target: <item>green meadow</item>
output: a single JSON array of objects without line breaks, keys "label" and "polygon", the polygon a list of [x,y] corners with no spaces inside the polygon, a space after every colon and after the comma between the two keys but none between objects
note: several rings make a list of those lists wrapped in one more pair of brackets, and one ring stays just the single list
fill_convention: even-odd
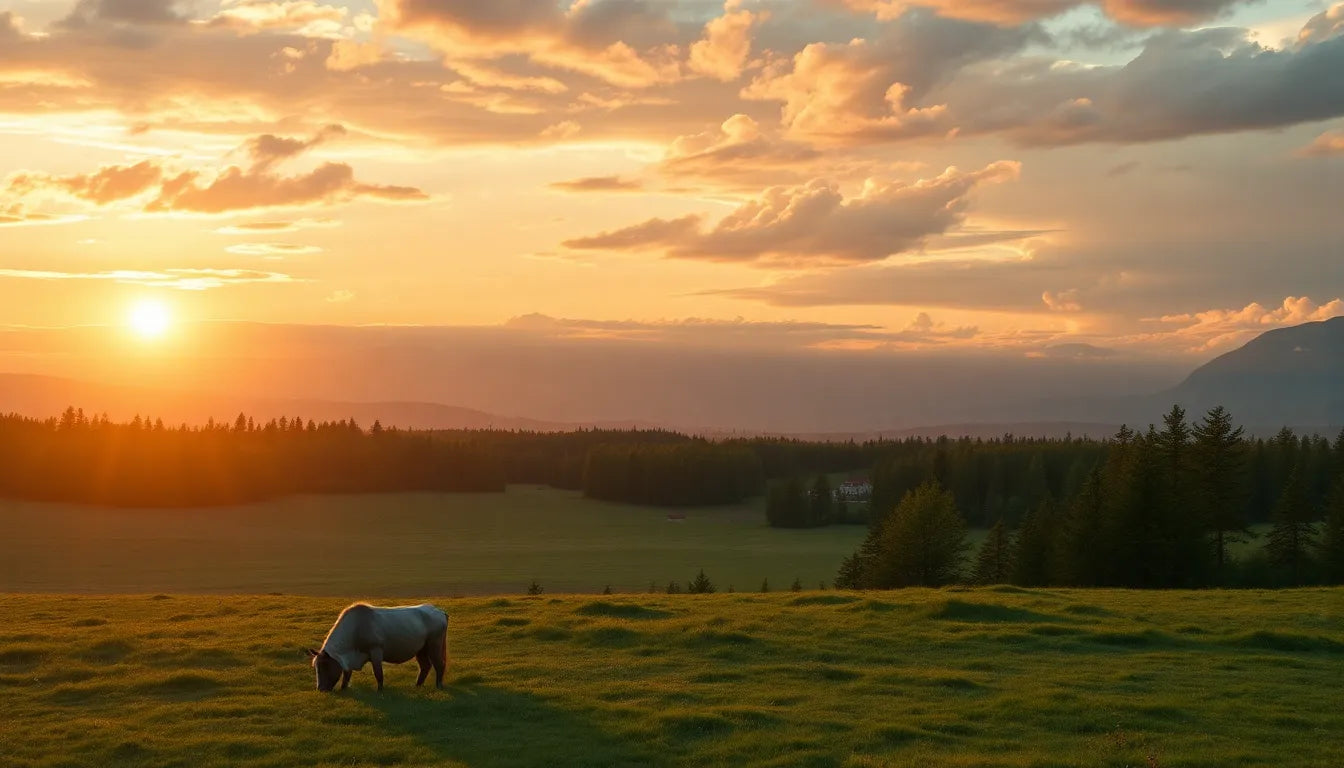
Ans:
[{"label": "green meadow", "polygon": [[757,591],[765,578],[780,589],[799,579],[810,588],[832,580],[842,559],[856,549],[866,532],[863,526],[838,526],[814,530],[781,530],[767,527],[761,498],[735,506],[686,509],[684,521],[669,521],[667,509],[594,501],[575,492],[514,485],[502,494],[406,494],[299,496],[234,507],[179,509],[129,509],[0,501],[0,592],[131,592],[290,593],[355,597],[370,595],[476,595],[524,592],[534,577],[549,592],[646,591],[652,580],[661,587],[674,580],[683,585],[702,568],[720,585]]},{"label": "green meadow", "polygon": [[73,766],[667,766],[700,765],[758,766],[1338,766],[1344,764],[1344,590],[1160,592],[998,589],[837,592],[443,598],[435,601],[451,615],[447,688],[413,688],[415,665],[390,668],[387,691],[378,694],[366,669],[345,694],[318,694],[302,648],[319,643],[345,600],[313,597],[178,595],[3,595],[5,623],[0,633],[0,743],[6,768]]}]

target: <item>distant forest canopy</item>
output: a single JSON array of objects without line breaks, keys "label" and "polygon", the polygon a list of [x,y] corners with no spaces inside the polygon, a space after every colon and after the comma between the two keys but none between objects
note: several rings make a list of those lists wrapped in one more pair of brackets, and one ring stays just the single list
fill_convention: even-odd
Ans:
[{"label": "distant forest canopy", "polygon": [[292,494],[403,492],[502,492],[508,483],[532,483],[583,491],[590,497],[634,503],[682,506],[733,503],[762,492],[763,477],[834,471],[873,464],[880,445],[834,444],[768,439],[713,441],[657,430],[584,430],[566,433],[476,430],[452,431],[413,431],[383,428],[377,421],[366,430],[353,420],[317,422],[296,417],[257,422],[242,413],[231,423],[168,427],[160,420],[139,418],[122,424],[69,407],[59,418],[35,419],[13,414],[0,417],[0,497],[119,506],[187,507],[243,503]]},{"label": "distant forest canopy", "polygon": [[[859,588],[934,586],[961,581],[1039,586],[1106,586],[1152,588],[1216,586],[1275,586],[1344,582],[1344,430],[1332,445],[1321,437],[1298,437],[1286,428],[1271,440],[1247,440],[1224,409],[1216,407],[1192,425],[1177,406],[1143,434],[1124,427],[1109,443],[1047,443],[1029,451],[1013,445],[977,446],[963,442],[939,442],[905,456],[887,456],[878,465],[873,521],[866,542],[842,566],[836,586]],[[993,527],[972,563],[965,561],[968,509],[976,522],[992,521]],[[1234,559],[1228,545],[1251,539],[1249,525],[1268,521],[1272,526],[1252,555]]]},{"label": "distant forest canopy", "polygon": [[[771,490],[771,525],[798,527],[867,520],[868,504],[814,504],[820,475],[857,471],[872,472],[872,510],[889,513],[909,491],[932,479],[951,492],[960,515],[972,527],[988,527],[1000,520],[1013,529],[1045,501],[1066,502],[1078,496],[1090,474],[1110,460],[1116,449],[1151,444],[1156,437],[1125,430],[1111,439],[1002,437],[997,439],[929,438],[835,443],[779,438],[740,438],[714,441],[662,430],[585,430],[563,433],[488,430],[412,431],[361,426],[350,420],[318,423],[300,418],[274,419],[262,424],[242,415],[230,423],[172,427],[142,418],[119,424],[69,408],[60,417],[41,420],[14,415],[0,417],[0,497],[132,506],[198,506],[248,502],[287,494],[422,491],[499,492],[509,483],[540,484],[583,492],[593,498],[633,503],[686,506],[732,503]],[[1283,431],[1271,440],[1243,437],[1226,417],[1237,491],[1228,501],[1249,524],[1268,521],[1295,466],[1309,504],[1319,507],[1329,492],[1335,468],[1344,462],[1344,443]]]}]

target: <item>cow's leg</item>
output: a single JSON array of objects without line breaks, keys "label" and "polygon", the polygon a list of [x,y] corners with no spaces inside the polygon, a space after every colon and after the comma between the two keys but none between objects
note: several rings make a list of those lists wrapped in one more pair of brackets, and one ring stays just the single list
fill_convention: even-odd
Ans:
[{"label": "cow's leg", "polygon": [[351,678],[352,672],[348,670],[343,671],[341,684],[340,689],[345,691],[348,687],[349,682]]},{"label": "cow's leg", "polygon": [[430,653],[430,647],[428,644],[418,652],[416,657],[419,667],[419,673],[416,684],[417,687],[422,686],[428,675],[431,668]]},{"label": "cow's leg", "polygon": [[382,666],[383,656],[383,652],[381,648],[373,648],[369,653],[371,665],[377,686],[377,690],[382,691],[384,679]]},{"label": "cow's leg", "polygon": [[446,636],[446,631],[443,635],[430,641],[430,659],[435,670],[436,688],[442,688],[445,671],[447,665]]}]

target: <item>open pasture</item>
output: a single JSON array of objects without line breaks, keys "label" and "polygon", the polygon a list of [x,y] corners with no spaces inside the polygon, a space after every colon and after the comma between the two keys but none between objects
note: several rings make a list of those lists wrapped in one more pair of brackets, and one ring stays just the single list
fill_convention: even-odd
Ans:
[{"label": "open pasture", "polygon": [[183,509],[129,509],[0,501],[0,592],[128,592],[295,593],[313,595],[473,595],[524,592],[534,577],[549,592],[647,591],[650,581],[687,583],[702,567],[719,586],[756,591],[767,577],[774,588],[786,588],[797,577],[809,588],[833,580],[840,562],[857,547],[867,530],[862,526],[838,526],[814,530],[781,530],[767,527],[761,499],[740,505],[682,510],[685,521],[668,521],[668,509],[595,501],[575,492],[515,485],[502,494],[404,494],[297,496],[242,506]]},{"label": "open pasture", "polygon": [[1344,590],[1145,592],[991,588],[862,593],[827,592],[693,595],[554,596],[436,600],[450,614],[448,687],[414,689],[414,665],[389,668],[387,691],[377,694],[367,668],[344,694],[318,694],[302,648],[319,643],[345,600],[280,596],[86,595],[4,595],[6,622],[0,633],[0,739],[7,768],[71,766],[533,766],[704,765],[803,766],[1336,766],[1344,764],[1344,712],[1338,704],[1344,657]]}]

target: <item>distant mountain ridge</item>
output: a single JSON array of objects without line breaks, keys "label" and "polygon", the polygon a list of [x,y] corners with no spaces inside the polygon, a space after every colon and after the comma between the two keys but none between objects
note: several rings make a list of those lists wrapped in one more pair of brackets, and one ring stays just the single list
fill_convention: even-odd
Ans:
[{"label": "distant mountain ridge", "polygon": [[1325,429],[1344,425],[1344,317],[1267,331],[1239,348],[1224,354],[1198,368],[1176,387],[1155,396],[1156,400],[1182,404],[1193,416],[1219,404],[1225,406],[1239,423],[1259,427],[1289,426]]},{"label": "distant mountain ridge", "polygon": [[365,428],[378,420],[385,425],[429,429],[492,429],[546,431],[563,431],[591,425],[575,424],[493,414],[468,408],[426,402],[363,402],[281,398],[262,398],[97,384],[56,377],[25,374],[0,374],[0,412],[13,412],[40,418],[59,415],[66,407],[83,408],[92,415],[106,413],[115,421],[129,420],[137,415],[162,419],[168,424],[202,424],[211,419],[230,422],[240,413],[262,420],[281,417],[331,421],[353,418]]},{"label": "distant mountain ridge", "polygon": [[[606,376],[597,375],[591,348],[576,348],[571,359],[563,349],[518,372],[486,368],[499,355],[440,359],[453,346],[405,348],[346,360],[304,360],[287,370],[312,370],[307,378],[278,379],[272,387],[252,380],[245,387],[227,379],[223,364],[172,389],[153,384],[103,383],[29,373],[0,373],[0,411],[46,418],[73,406],[121,420],[148,415],[172,424],[229,420],[243,412],[261,421],[282,416],[319,420],[355,419],[360,423],[428,429],[485,429],[563,431],[585,428],[660,428],[717,438],[766,436],[835,441],[946,435],[988,438],[1012,434],[1026,437],[1105,436],[1124,423],[1140,429],[1158,421],[1174,402],[1183,405],[1193,421],[1214,405],[1223,405],[1252,434],[1271,434],[1283,426],[1332,435],[1344,422],[1344,316],[1330,320],[1271,330],[1197,368],[1169,389],[1128,369],[1077,373],[1072,393],[1040,391],[1028,399],[1026,378],[1013,379],[1013,393],[1003,394],[997,369],[982,361],[959,370],[944,363],[931,381],[916,361],[890,373],[853,367],[853,361],[831,358],[812,366],[800,360],[711,358],[712,365],[682,371],[657,358],[636,360]],[[372,380],[389,383],[451,381],[475,384],[474,388],[398,387],[309,387],[350,377],[359,371],[379,371]],[[853,407],[834,408],[791,429],[766,426],[804,407],[843,405],[856,397],[872,411],[865,420],[852,418]],[[549,406],[533,406],[551,418],[500,414],[515,404],[523,411],[539,391],[547,393]],[[799,381],[799,375],[815,369],[835,372],[826,380]],[[442,379],[453,368],[472,371],[470,378]],[[448,405],[457,393],[480,408]],[[601,404],[598,408],[563,407],[586,400]]]}]

